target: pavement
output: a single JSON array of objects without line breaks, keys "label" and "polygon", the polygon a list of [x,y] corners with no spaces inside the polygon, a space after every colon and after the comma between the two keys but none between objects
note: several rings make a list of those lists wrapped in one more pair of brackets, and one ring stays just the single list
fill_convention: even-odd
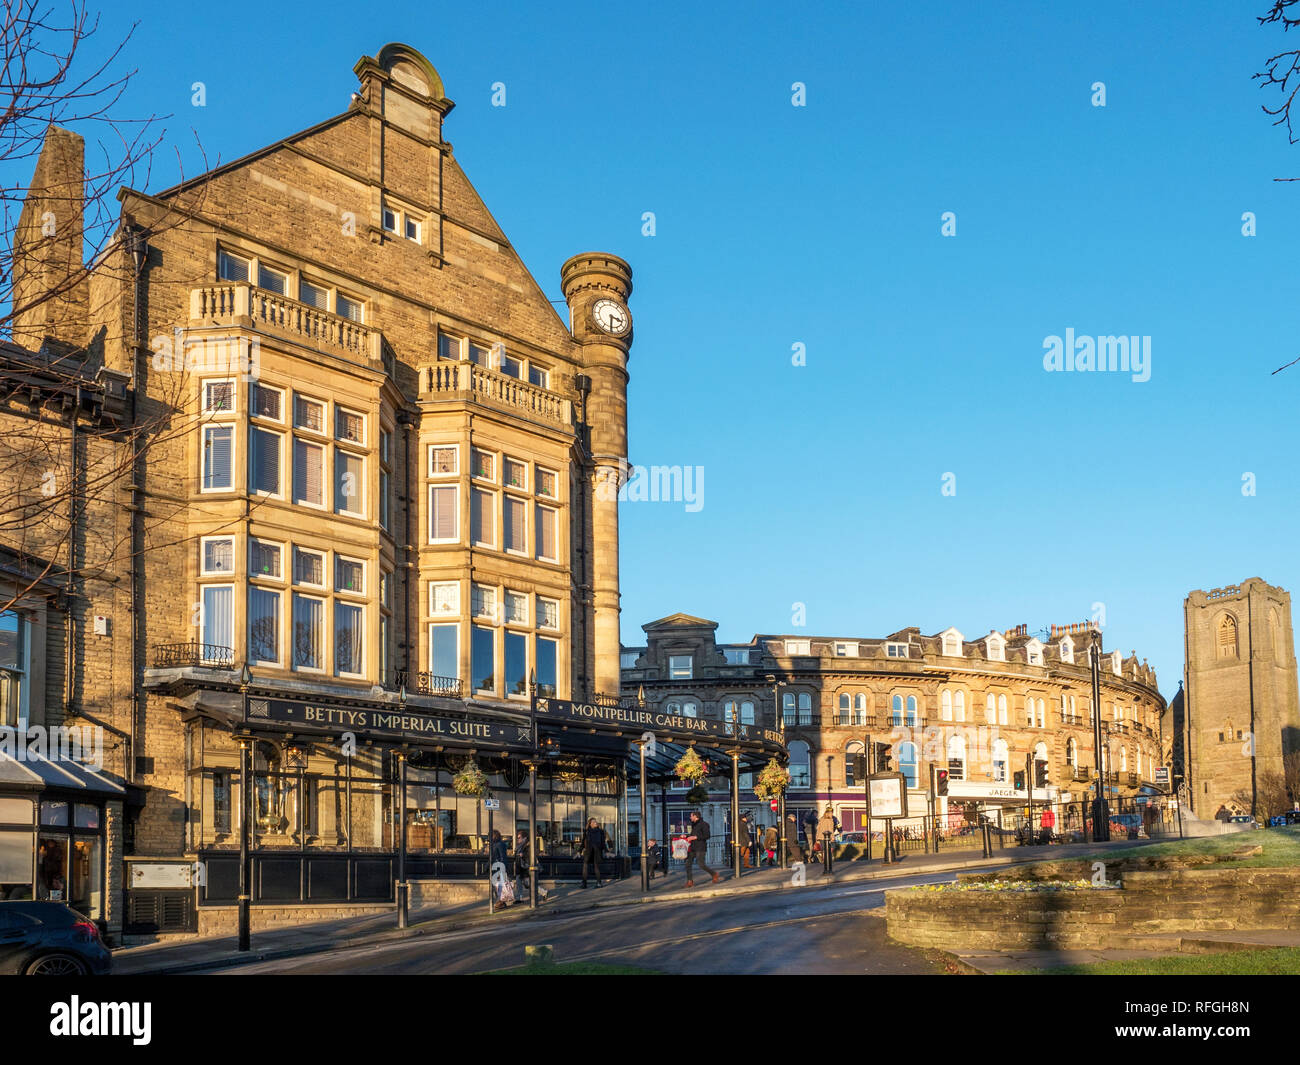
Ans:
[{"label": "pavement", "polygon": [[[720,883],[711,884],[702,875],[693,888],[686,888],[682,871],[654,877],[649,894],[641,892],[639,875],[586,889],[575,883],[550,887],[550,898],[533,912],[524,903],[494,914],[488,912],[486,886],[482,902],[411,912],[407,929],[398,929],[394,912],[253,932],[250,952],[239,952],[234,936],[196,937],[121,948],[113,951],[113,972],[118,975],[175,974],[344,950],[563,914],[577,914],[617,907],[640,906],[776,892],[802,892],[868,881],[874,882],[975,869],[994,869],[1044,860],[1057,860],[1097,853],[1100,847],[1108,854],[1164,841],[1118,841],[1103,845],[1087,843],[1041,848],[1009,848],[987,859],[972,851],[943,854],[908,854],[888,866],[878,860],[843,862],[827,875],[819,865],[807,867],[803,886],[792,884],[793,872],[777,868],[747,869],[738,881],[726,870]],[[994,962],[973,956],[977,960],[960,959],[978,971]]]}]

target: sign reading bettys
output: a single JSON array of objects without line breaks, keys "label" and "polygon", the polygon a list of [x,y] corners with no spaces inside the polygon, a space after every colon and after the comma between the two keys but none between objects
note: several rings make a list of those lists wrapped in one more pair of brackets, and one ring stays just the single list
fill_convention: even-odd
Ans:
[{"label": "sign reading bettys", "polygon": [[781,731],[744,724],[735,726],[727,722],[667,713],[653,708],[606,706],[540,697],[536,702],[537,714],[598,726],[667,732],[713,738],[734,739],[734,728],[739,728],[739,740],[784,745]]},{"label": "sign reading bettys", "polygon": [[480,746],[531,747],[533,742],[531,726],[494,722],[474,721],[437,717],[402,709],[332,706],[316,704],[305,700],[269,699],[251,698],[248,703],[248,721],[254,722],[262,720],[364,735],[377,734],[399,736],[410,739]]}]

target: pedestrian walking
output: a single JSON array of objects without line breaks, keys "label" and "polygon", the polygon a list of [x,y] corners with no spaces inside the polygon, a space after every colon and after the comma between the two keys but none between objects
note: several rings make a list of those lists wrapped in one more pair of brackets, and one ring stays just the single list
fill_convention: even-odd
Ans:
[{"label": "pedestrian walking", "polygon": [[603,888],[603,882],[601,878],[600,863],[607,847],[607,837],[605,831],[600,827],[596,818],[589,818],[583,838],[582,888],[588,888],[588,865],[593,867],[598,886]]},{"label": "pedestrian walking", "polygon": [[694,886],[692,875],[692,863],[697,862],[702,870],[711,875],[713,884],[720,881],[720,875],[706,865],[707,851],[707,842],[710,837],[710,829],[697,810],[690,814],[690,833],[687,837],[689,847],[685,861],[686,886],[690,887]]},{"label": "pedestrian walking", "polygon": [[828,836],[833,841],[836,831],[836,820],[834,816],[832,807],[828,804],[817,824],[816,834],[818,842],[826,846]]},{"label": "pedestrian walking", "polygon": [[794,813],[789,813],[787,817],[785,828],[787,864],[796,862],[803,863],[805,860],[804,851],[799,842],[798,832],[799,824]]},{"label": "pedestrian walking", "polygon": [[[499,830],[495,829],[491,831],[489,852],[490,858],[490,877],[494,878],[494,898],[491,909],[493,913],[508,906],[515,901],[514,885],[507,874],[509,867],[509,856],[508,847]],[[500,865],[500,872],[496,870]]]},{"label": "pedestrian walking", "polygon": [[736,840],[739,850],[740,866],[752,865],[751,854],[752,845],[749,819],[748,814],[742,814],[737,825]]},{"label": "pedestrian walking", "polygon": [[762,838],[763,847],[766,853],[766,864],[771,866],[776,864],[776,850],[780,833],[775,825],[769,825],[763,829]]},{"label": "pedestrian walking", "polygon": [[660,848],[655,839],[652,838],[647,841],[647,862],[649,879],[653,880],[659,865],[661,858]]},{"label": "pedestrian walking", "polygon": [[[517,833],[514,858],[515,891],[517,899],[522,899],[525,893],[531,886],[532,873],[529,867],[530,859],[529,837],[526,832],[521,830]],[[538,895],[543,901],[547,899],[550,893],[538,883]]]}]

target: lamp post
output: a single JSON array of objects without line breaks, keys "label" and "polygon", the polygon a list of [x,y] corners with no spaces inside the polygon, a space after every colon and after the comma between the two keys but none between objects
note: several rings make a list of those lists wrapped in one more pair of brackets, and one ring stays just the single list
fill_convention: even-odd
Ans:
[{"label": "lamp post", "polygon": [[1089,651],[1092,695],[1094,743],[1094,760],[1099,773],[1096,797],[1093,804],[1093,842],[1104,842],[1110,840],[1108,804],[1105,793],[1106,781],[1103,766],[1103,750],[1101,718],[1100,680],[1101,658],[1101,633],[1094,627]]},{"label": "lamp post", "polygon": [[[784,870],[788,866],[786,842],[785,789],[782,788],[778,797],[778,807],[777,811],[778,825],[778,851],[779,867]],[[780,730],[784,740],[784,722],[782,716],[779,695],[779,683],[776,675],[768,674],[765,678],[766,683],[772,687],[774,698],[774,728]]]},{"label": "lamp post", "polygon": [[529,826],[528,830],[529,852],[529,908],[533,910],[537,909],[537,898],[538,894],[537,879],[538,871],[536,833],[536,779],[539,737],[536,714],[538,688],[534,669],[530,674],[529,686],[531,723],[533,743],[533,757],[524,763],[529,771]]},{"label": "lamp post", "polygon": [[[251,880],[250,835],[251,828],[253,789],[251,779],[252,764],[251,749],[251,738],[243,737],[239,740],[241,765],[240,832],[240,864],[237,914],[238,928],[238,951],[245,952],[250,950],[250,902]],[[248,716],[248,691],[251,680],[251,671],[246,661],[241,672],[240,694],[242,698],[245,724]]]},{"label": "lamp post", "polygon": [[[398,929],[408,928],[409,906],[409,887],[406,876],[407,826],[407,755],[405,750],[399,750],[397,754],[399,762],[399,787],[400,797],[398,814],[399,820],[399,843],[397,859],[397,895]],[[404,682],[399,688],[399,699],[402,713],[405,714],[407,694]]]}]

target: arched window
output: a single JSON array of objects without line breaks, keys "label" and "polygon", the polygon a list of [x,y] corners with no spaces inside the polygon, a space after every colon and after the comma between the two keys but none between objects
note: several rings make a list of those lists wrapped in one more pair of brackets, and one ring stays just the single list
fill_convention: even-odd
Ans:
[{"label": "arched window", "polygon": [[957,634],[951,633],[944,636],[943,641],[943,652],[944,656],[953,657],[962,657],[962,644],[961,637]]},{"label": "arched window", "polygon": [[793,789],[806,789],[811,788],[810,756],[808,743],[800,740],[795,740],[788,745],[789,759],[790,782],[789,787]]},{"label": "arched window", "polygon": [[1235,618],[1229,614],[1224,614],[1219,623],[1217,637],[1218,657],[1238,657],[1237,625]]},{"label": "arched window", "polygon": [[682,712],[681,703],[677,701],[670,701],[664,704],[664,709],[667,714],[677,715],[680,716]]},{"label": "arched window", "polygon": [[1127,747],[1121,747],[1120,772],[1128,772],[1128,754]]},{"label": "arched window", "polygon": [[1062,639],[1059,646],[1060,658],[1063,663],[1073,664],[1074,660],[1074,649],[1072,641],[1067,637]]},{"label": "arched window", "polygon": [[1039,742],[1034,749],[1033,757],[1035,761],[1048,761],[1048,750],[1045,742]]},{"label": "arched window", "polygon": [[845,772],[845,787],[865,786],[865,781],[857,781],[854,768],[854,760],[856,756],[862,756],[866,751],[863,743],[859,741],[851,741],[846,744],[844,756]]},{"label": "arched window", "polygon": [[1067,741],[1066,754],[1067,761],[1072,769],[1077,769],[1078,765],[1078,749],[1077,744],[1074,738],[1070,737]]},{"label": "arched window", "polygon": [[798,723],[803,726],[807,726],[811,724],[811,697],[809,693],[801,691],[798,695]]},{"label": "arched window", "polygon": [[755,723],[755,705],[752,701],[744,700],[740,705],[741,723],[751,725]]},{"label": "arched window", "polygon": [[966,718],[966,703],[964,691],[958,690],[954,696],[954,719],[958,722],[965,722]]},{"label": "arched window", "polygon": [[992,778],[994,782],[1006,782],[1007,774],[1009,758],[1007,741],[1001,739],[994,741],[992,752]]},{"label": "arched window", "polygon": [[855,725],[866,725],[867,709],[867,701],[865,693],[857,693],[854,698],[855,708]]},{"label": "arched window", "polygon": [[851,696],[847,693],[841,693],[839,697],[839,710],[837,723],[842,726],[848,726],[851,722],[850,716],[851,710]]},{"label": "arched window", "polygon": [[985,714],[986,724],[992,725],[997,723],[996,712],[996,700],[993,693],[988,693],[986,697]]},{"label": "arched window", "polygon": [[918,764],[918,749],[916,744],[909,741],[900,744],[898,757],[900,770],[906,779],[906,784],[909,789],[916,788]]},{"label": "arched window", "polygon": [[907,696],[907,712],[906,723],[907,727],[914,727],[917,723],[917,698],[913,695]]},{"label": "arched window", "polygon": [[1008,706],[1006,694],[999,694],[997,702],[998,720],[998,725],[1008,725]]},{"label": "arched window", "polygon": [[950,779],[965,780],[966,746],[965,736],[960,735],[953,735],[949,740],[947,746],[947,759]]},{"label": "arched window", "polygon": [[1142,757],[1140,747],[1135,746],[1134,755],[1134,771],[1140,778],[1142,773]]},{"label": "arched window", "polygon": [[941,692],[941,721],[950,722],[953,720],[953,701],[952,692],[946,689]]},{"label": "arched window", "polygon": [[897,694],[892,697],[891,704],[891,724],[895,726],[901,726],[903,723],[903,697]]},{"label": "arched window", "polygon": [[1040,698],[1037,701],[1037,724],[1039,728],[1046,728],[1046,704],[1044,699]]},{"label": "arched window", "polygon": [[682,714],[687,717],[694,718],[698,717],[698,703],[693,700],[685,700],[682,705]]},{"label": "arched window", "polygon": [[1069,709],[1071,717],[1077,717],[1076,702],[1076,697],[1072,695],[1069,698]]}]

